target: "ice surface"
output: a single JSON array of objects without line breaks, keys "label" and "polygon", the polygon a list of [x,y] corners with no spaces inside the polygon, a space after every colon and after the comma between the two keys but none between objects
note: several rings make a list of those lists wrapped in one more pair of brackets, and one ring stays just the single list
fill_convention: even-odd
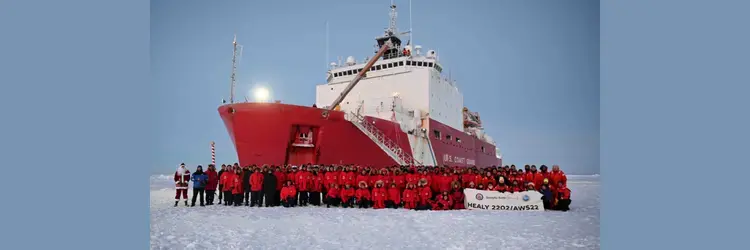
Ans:
[{"label": "ice surface", "polygon": [[[543,213],[511,211],[480,211],[472,210],[450,211],[409,211],[405,210],[341,209],[318,207],[292,208],[261,208],[212,206],[202,207],[185,207],[182,201],[179,207],[173,207],[175,193],[171,176],[151,176],[150,208],[151,220],[150,249],[599,249],[600,200],[599,196],[600,176],[568,176],[572,195],[571,211],[566,212],[548,211]],[[187,194],[192,198],[192,190]]]}]

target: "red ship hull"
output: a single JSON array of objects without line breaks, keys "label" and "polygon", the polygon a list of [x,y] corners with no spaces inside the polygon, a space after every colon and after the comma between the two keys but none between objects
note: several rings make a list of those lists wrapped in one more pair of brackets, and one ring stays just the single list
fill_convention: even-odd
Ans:
[{"label": "red ship hull", "polygon": [[[364,133],[344,118],[344,113],[339,111],[328,111],[312,107],[275,103],[240,103],[220,106],[218,111],[234,144],[240,164],[244,165],[319,164],[350,164],[379,167],[399,164]],[[495,146],[475,138],[431,119],[429,125],[430,129],[463,137],[459,143],[454,140],[438,139],[432,134],[430,138],[436,162],[425,162],[421,165],[472,166],[483,167],[499,165],[503,162],[495,156]],[[396,123],[372,117],[366,117],[367,122],[372,122],[386,137],[395,142],[411,156],[412,154],[407,134],[402,131]]]}]

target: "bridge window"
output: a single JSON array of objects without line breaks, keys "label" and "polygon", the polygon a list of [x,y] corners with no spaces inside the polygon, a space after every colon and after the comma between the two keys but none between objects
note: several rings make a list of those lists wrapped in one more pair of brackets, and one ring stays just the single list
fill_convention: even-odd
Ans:
[{"label": "bridge window", "polygon": [[413,65],[412,64],[412,61],[406,61],[406,65],[409,66]]},{"label": "bridge window", "polygon": [[451,135],[446,135],[446,139],[449,140],[453,139],[452,138]]},{"label": "bridge window", "polygon": [[437,139],[442,139],[442,137],[440,131],[436,130],[434,130],[433,133],[434,133],[434,137]]},{"label": "bridge window", "polygon": [[417,61],[417,66],[420,66],[421,67],[423,62],[419,61],[418,63]]},{"label": "bridge window", "polygon": [[352,74],[352,70],[348,70],[346,74],[347,75],[351,75]]},{"label": "bridge window", "polygon": [[335,72],[334,75],[334,77],[338,77],[339,76],[338,72]]},{"label": "bridge window", "polygon": [[375,71],[375,66],[372,66],[370,70],[371,71]]},{"label": "bridge window", "polygon": [[428,67],[433,67],[433,63],[431,62],[429,62],[428,65]]},{"label": "bridge window", "polygon": [[377,65],[376,68],[376,70],[381,70],[381,65]]},{"label": "bridge window", "polygon": [[398,63],[399,65],[397,66],[404,66],[404,61],[399,61]]},{"label": "bridge window", "polygon": [[392,63],[388,63],[386,68],[392,68],[393,64],[392,66]]}]

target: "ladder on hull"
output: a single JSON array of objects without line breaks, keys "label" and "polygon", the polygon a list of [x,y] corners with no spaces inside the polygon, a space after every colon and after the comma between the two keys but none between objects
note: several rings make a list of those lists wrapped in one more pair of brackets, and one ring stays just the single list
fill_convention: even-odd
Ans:
[{"label": "ladder on hull", "polygon": [[366,135],[387,154],[400,165],[422,165],[410,156],[395,142],[386,137],[385,134],[372,124],[367,122],[364,117],[353,112],[351,112],[346,115],[347,120],[351,122],[356,127]]}]

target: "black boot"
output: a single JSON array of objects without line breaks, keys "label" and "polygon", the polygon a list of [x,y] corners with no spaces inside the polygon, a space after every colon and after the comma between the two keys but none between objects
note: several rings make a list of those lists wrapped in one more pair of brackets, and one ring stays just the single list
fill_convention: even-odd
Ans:
[{"label": "black boot", "polygon": [[187,208],[188,205],[188,201],[185,201],[184,203]]},{"label": "black boot", "polygon": [[175,201],[174,207],[177,207],[179,202],[180,201]]}]

